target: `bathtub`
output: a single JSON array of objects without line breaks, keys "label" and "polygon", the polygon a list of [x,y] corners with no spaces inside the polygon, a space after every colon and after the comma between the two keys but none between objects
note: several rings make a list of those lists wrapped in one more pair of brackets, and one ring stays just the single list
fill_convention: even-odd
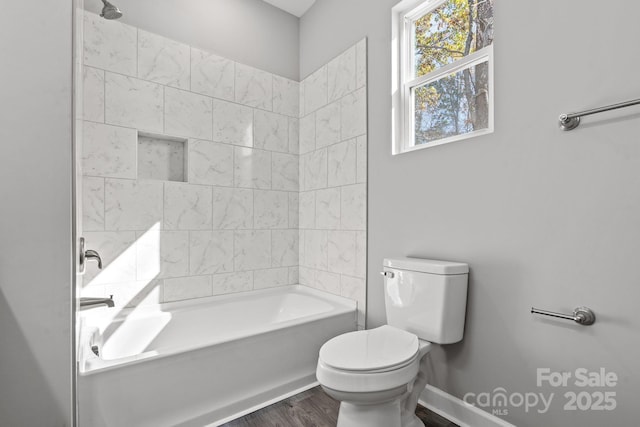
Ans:
[{"label": "bathtub", "polygon": [[79,319],[80,333],[78,355],[79,366],[78,385],[80,426],[100,427],[113,426],[216,426],[316,385],[315,371],[319,349],[324,342],[337,335],[356,329],[356,302],[302,286],[287,286],[272,289],[129,309],[100,308],[82,312]]}]

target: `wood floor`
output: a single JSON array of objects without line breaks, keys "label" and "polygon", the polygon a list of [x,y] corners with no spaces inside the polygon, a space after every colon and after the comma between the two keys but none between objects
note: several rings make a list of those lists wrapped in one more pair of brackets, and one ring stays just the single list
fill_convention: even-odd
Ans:
[{"label": "wood floor", "polygon": [[[330,397],[319,387],[309,390],[255,412],[226,424],[222,427],[336,427],[339,403]],[[419,405],[415,413],[424,422],[426,427],[458,427],[458,426]]]}]

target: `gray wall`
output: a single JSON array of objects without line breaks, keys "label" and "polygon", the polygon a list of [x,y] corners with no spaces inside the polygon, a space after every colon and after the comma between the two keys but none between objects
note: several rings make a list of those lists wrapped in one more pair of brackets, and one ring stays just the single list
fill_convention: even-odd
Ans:
[{"label": "gray wall", "polygon": [[72,116],[71,112],[72,66],[72,12],[71,1],[60,2],[39,2],[36,8],[32,2],[4,2],[0,27],[0,51],[4,60],[0,70],[0,140],[3,148],[0,157],[0,426],[70,426],[72,421],[71,302],[71,202]]},{"label": "gray wall", "polygon": [[[259,0],[114,0],[113,3],[119,6],[124,14],[121,21],[143,29],[217,54],[226,58],[298,81],[299,61],[299,22],[298,18]],[[85,9],[99,13],[102,7],[101,0],[86,0]]]},{"label": "gray wall", "polygon": [[[461,398],[467,392],[489,392],[500,386],[511,392],[556,392],[550,413],[545,415],[512,409],[506,419],[520,426],[635,425],[636,401],[640,393],[640,343],[638,339],[640,320],[634,313],[640,294],[637,260],[640,249],[640,146],[637,135],[640,124],[638,108],[586,119],[579,129],[567,134],[557,129],[557,116],[564,111],[598,106],[640,96],[637,49],[639,4],[616,0],[606,3],[543,0],[536,2],[498,1],[496,7],[496,130],[492,135],[391,157],[390,8],[396,0],[321,0],[301,19],[301,77],[305,76],[339,52],[366,35],[369,39],[369,240],[368,327],[385,323],[381,276],[377,275],[384,257],[410,255],[469,262],[471,269],[466,336],[462,343],[433,351],[432,384]],[[536,367],[567,371],[604,367],[618,373],[617,408],[614,412],[564,412],[564,392],[585,390],[574,387],[552,389],[536,387]],[[529,314],[531,305],[568,312],[580,303],[592,307],[600,317],[593,327],[582,327],[561,321],[544,321]]]}]

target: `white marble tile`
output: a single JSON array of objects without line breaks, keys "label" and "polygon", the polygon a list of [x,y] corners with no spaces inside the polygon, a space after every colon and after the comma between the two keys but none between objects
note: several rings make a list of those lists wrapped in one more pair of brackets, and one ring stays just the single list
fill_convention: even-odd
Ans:
[{"label": "white marble tile", "polygon": [[[305,235],[306,231],[304,230],[299,229],[298,231],[299,237],[299,253],[298,257],[299,261],[299,267],[307,267],[305,247],[305,241],[306,243]],[[303,272],[299,272],[299,274],[303,274]]]},{"label": "white marble tile", "polygon": [[267,151],[248,148],[242,148],[236,147],[234,153],[234,172],[235,186],[242,188],[271,189],[271,152]]},{"label": "white marble tile", "polygon": [[171,279],[165,279],[163,286],[163,298],[164,302],[169,302],[212,296],[211,277],[209,276],[193,276]]},{"label": "white marble tile", "polygon": [[289,133],[287,117],[279,114],[258,110],[254,110],[254,147],[271,151],[284,152],[288,152],[289,146],[288,137]]},{"label": "white marble tile", "polygon": [[249,229],[253,228],[253,190],[249,189],[225,188],[213,187],[213,229]]},{"label": "white marble tile", "polygon": [[104,230],[104,205],[105,201],[104,196],[104,178],[90,177],[86,176],[82,178],[82,227],[83,231],[100,231]]},{"label": "white marble tile", "polygon": [[260,108],[266,110],[271,111],[273,106],[273,91],[272,74],[252,67],[237,63],[235,67],[235,101],[248,106]]},{"label": "white marble tile", "polygon": [[136,179],[137,132],[131,129],[88,122],[83,122],[82,173],[86,175],[120,178]]},{"label": "white marble tile", "polygon": [[308,192],[301,192],[299,198],[299,224],[300,228],[307,229],[311,229],[316,228],[316,210],[315,191],[310,191]]},{"label": "white marble tile", "polygon": [[328,266],[328,236],[327,231],[317,230],[305,230],[304,235],[305,240],[304,243],[304,250],[305,266],[317,269],[327,270]]},{"label": "white marble tile", "polygon": [[366,230],[366,184],[357,184],[350,186],[345,186],[341,188],[341,228],[347,230]]},{"label": "white marble tile", "polygon": [[327,149],[325,148],[307,154],[305,157],[305,177],[304,175],[305,190],[309,190],[325,188],[327,187],[327,169],[328,165],[327,158]]},{"label": "white marble tile", "polygon": [[202,95],[167,87],[165,90],[165,132],[169,134],[211,140],[213,135],[212,112],[212,99]]},{"label": "white marble tile", "polygon": [[326,65],[321,68],[312,74],[303,81],[304,89],[305,115],[313,112],[327,104],[328,100],[327,66]]},{"label": "white marble tile", "polygon": [[136,236],[137,281],[150,280],[157,278],[180,277],[189,275],[189,233],[186,231],[160,231],[159,227],[155,227],[145,232],[137,232]]},{"label": "white marble tile", "polygon": [[157,84],[133,78],[111,73],[105,73],[105,119],[106,123],[135,128],[139,130],[145,130],[157,133],[162,133],[164,129],[164,118],[163,114],[164,108],[164,96],[163,87]]},{"label": "white marble tile", "polygon": [[249,147],[253,147],[253,137],[254,133],[253,122],[253,109],[248,107],[215,99],[213,101],[213,140],[219,142]]},{"label": "white marble tile", "polygon": [[253,289],[253,271],[244,272],[221,274],[212,275],[212,295],[219,295],[250,291]]},{"label": "white marble tile", "polygon": [[299,227],[299,192],[289,192],[289,228],[298,229]]},{"label": "white marble tile", "polygon": [[356,46],[353,46],[328,63],[328,101],[331,102],[337,100],[356,89]]},{"label": "white marble tile", "polygon": [[108,284],[104,286],[105,290],[103,297],[113,296],[114,303],[116,308],[129,308],[156,305],[163,302],[163,279],[149,280],[119,283]]},{"label": "white marble tile", "polygon": [[190,48],[189,46],[167,38],[139,29],[138,30],[138,77],[142,79],[156,82],[165,85],[187,90],[190,89]]},{"label": "white marble tile", "polygon": [[99,270],[96,262],[87,262],[86,271],[83,277],[83,288],[92,287],[105,284],[125,282],[131,282],[136,280],[136,265],[135,232],[131,231],[125,232],[84,232],[83,236],[85,239],[85,248],[96,251],[100,254],[103,264],[103,269]]},{"label": "white marble tile", "polygon": [[288,227],[288,193],[279,191],[266,191],[254,190],[254,227],[257,229],[282,229]]},{"label": "white marble tile", "polygon": [[136,76],[137,29],[130,26],[114,20],[106,20],[93,13],[84,12],[83,48],[84,64],[98,68],[132,76]]},{"label": "white marble tile", "polygon": [[362,183],[367,182],[368,156],[368,148],[367,135],[364,135],[357,138],[357,145],[356,180],[358,183]]},{"label": "white marble tile", "polygon": [[289,118],[288,125],[290,126],[288,127],[289,133],[288,137],[289,145],[289,153],[294,154],[299,154],[300,150],[299,135],[299,119],[295,118]]},{"label": "white marble tile", "polygon": [[313,113],[308,115],[300,120],[299,139],[299,150],[300,154],[304,154],[315,150],[316,144],[316,123],[315,114]]},{"label": "white marble tile", "polygon": [[271,231],[267,230],[251,230],[247,231],[236,231],[234,241],[234,258],[236,271],[244,271],[270,268],[271,264]]},{"label": "white marble tile", "polygon": [[299,88],[300,84],[297,82],[286,78],[274,75],[273,78],[273,111],[282,114],[292,117],[299,117]]},{"label": "white marble tile", "polygon": [[227,273],[233,272],[234,268],[234,256],[233,252],[234,238],[233,231],[190,231],[189,246],[189,270],[191,275]]},{"label": "white marble tile", "polygon": [[306,160],[308,156],[309,158],[309,154],[305,154],[307,155],[299,155],[299,187],[300,191],[306,190],[307,188],[305,180],[306,170]]},{"label": "white marble tile", "polygon": [[142,135],[138,135],[138,179],[151,179],[169,181],[186,181],[185,176],[185,147],[186,141],[160,138]]},{"label": "white marble tile", "polygon": [[104,122],[105,116],[104,112],[105,94],[105,79],[103,70],[93,68],[84,66],[83,69],[83,119],[95,122]]},{"label": "white marble tile", "polygon": [[272,187],[274,190],[293,191],[298,191],[299,187],[299,159],[297,155],[278,153],[273,152],[272,155]]},{"label": "white marble tile", "polygon": [[164,228],[168,230],[206,230],[212,228],[212,189],[208,186],[197,185],[182,183],[172,183],[166,182],[164,190]]},{"label": "white marble tile", "polygon": [[341,201],[341,192],[340,188],[331,188],[327,189],[319,190],[316,193],[316,227],[320,229],[340,229],[341,207],[340,205]]},{"label": "white marble tile", "polygon": [[277,267],[294,266],[298,265],[299,247],[299,237],[297,229],[292,229],[288,230],[273,230],[272,233],[271,249],[272,255],[272,266]]},{"label": "white marble tile", "polygon": [[366,278],[367,270],[367,240],[366,231],[356,231],[356,271],[355,276],[362,278]]},{"label": "white marble tile", "polygon": [[366,38],[357,43],[356,48],[356,87],[361,88],[367,84],[367,40]]},{"label": "white marble tile", "polygon": [[341,139],[341,125],[340,102],[334,102],[320,109],[316,113],[316,148],[321,148],[340,141]]},{"label": "white marble tile", "polygon": [[356,140],[352,139],[344,142],[333,145],[328,148],[328,184],[330,187],[348,185],[356,183],[357,165],[357,147]]},{"label": "white marble tile", "polygon": [[299,283],[304,286],[313,287],[313,284],[315,280],[315,274],[314,270],[306,267],[301,266],[299,269]]},{"label": "white marble tile", "polygon": [[337,295],[341,294],[340,293],[340,276],[341,275],[324,271],[316,270],[315,273],[315,279],[313,285],[314,288]]},{"label": "white marble tile", "polygon": [[341,276],[340,289],[340,295],[344,297],[357,301],[358,313],[358,326],[363,328],[365,323],[366,303],[366,284],[363,279],[345,276]]},{"label": "white marble tile", "polygon": [[355,276],[356,271],[356,232],[352,231],[328,231],[328,271],[353,276]]},{"label": "white marble tile", "polygon": [[195,184],[201,184],[227,186],[233,186],[233,147],[229,145],[201,140],[190,141],[188,149],[189,154],[188,171],[188,182]]},{"label": "white marble tile", "polygon": [[304,82],[301,82],[299,86],[299,113],[298,117],[300,118],[304,117],[307,113],[305,111],[305,87]]},{"label": "white marble tile", "polygon": [[106,286],[95,281],[92,282],[87,280],[86,276],[80,276],[79,279],[82,287],[78,290],[77,295],[81,297],[95,297],[100,298],[107,297],[111,294],[107,294],[105,290]]},{"label": "white marble tile", "polygon": [[262,289],[288,285],[288,268],[278,268],[274,269],[258,270],[254,272],[254,290]]},{"label": "white marble tile", "polygon": [[366,86],[352,93],[347,95],[341,99],[341,125],[342,139],[350,139],[367,133],[367,105]]},{"label": "white marble tile", "polygon": [[234,102],[235,96],[235,63],[232,61],[199,49],[191,48],[191,90],[205,95]]},{"label": "white marble tile", "polygon": [[162,223],[163,203],[163,183],[152,181],[139,181],[115,179],[105,179],[105,229],[110,230],[147,230]]},{"label": "white marble tile", "polygon": [[295,267],[289,267],[288,272],[288,283],[292,285],[296,285],[299,284],[299,267],[297,266]]}]

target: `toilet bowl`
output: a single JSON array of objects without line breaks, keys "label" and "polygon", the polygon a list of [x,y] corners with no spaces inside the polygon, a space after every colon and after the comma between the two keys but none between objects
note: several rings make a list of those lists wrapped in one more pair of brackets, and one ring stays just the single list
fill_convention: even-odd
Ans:
[{"label": "toilet bowl", "polygon": [[418,400],[427,383],[427,356],[434,343],[443,344],[457,342],[462,340],[466,303],[468,268],[466,264],[409,258],[384,260],[385,291],[385,303],[388,324],[374,329],[347,333],[327,341],[320,350],[316,373],[318,381],[327,394],[341,402],[337,427],[425,427],[415,414]]},{"label": "toilet bowl", "polygon": [[[420,340],[415,335],[388,325],[374,329],[343,334],[329,341],[321,348],[316,372],[318,380],[325,392],[341,403],[337,427],[367,426],[372,427],[423,427],[422,423],[413,413],[416,409],[407,408],[414,399],[417,404],[421,387],[414,387],[419,376],[421,363],[431,348],[431,343]],[[426,372],[421,376],[426,378]]]}]

